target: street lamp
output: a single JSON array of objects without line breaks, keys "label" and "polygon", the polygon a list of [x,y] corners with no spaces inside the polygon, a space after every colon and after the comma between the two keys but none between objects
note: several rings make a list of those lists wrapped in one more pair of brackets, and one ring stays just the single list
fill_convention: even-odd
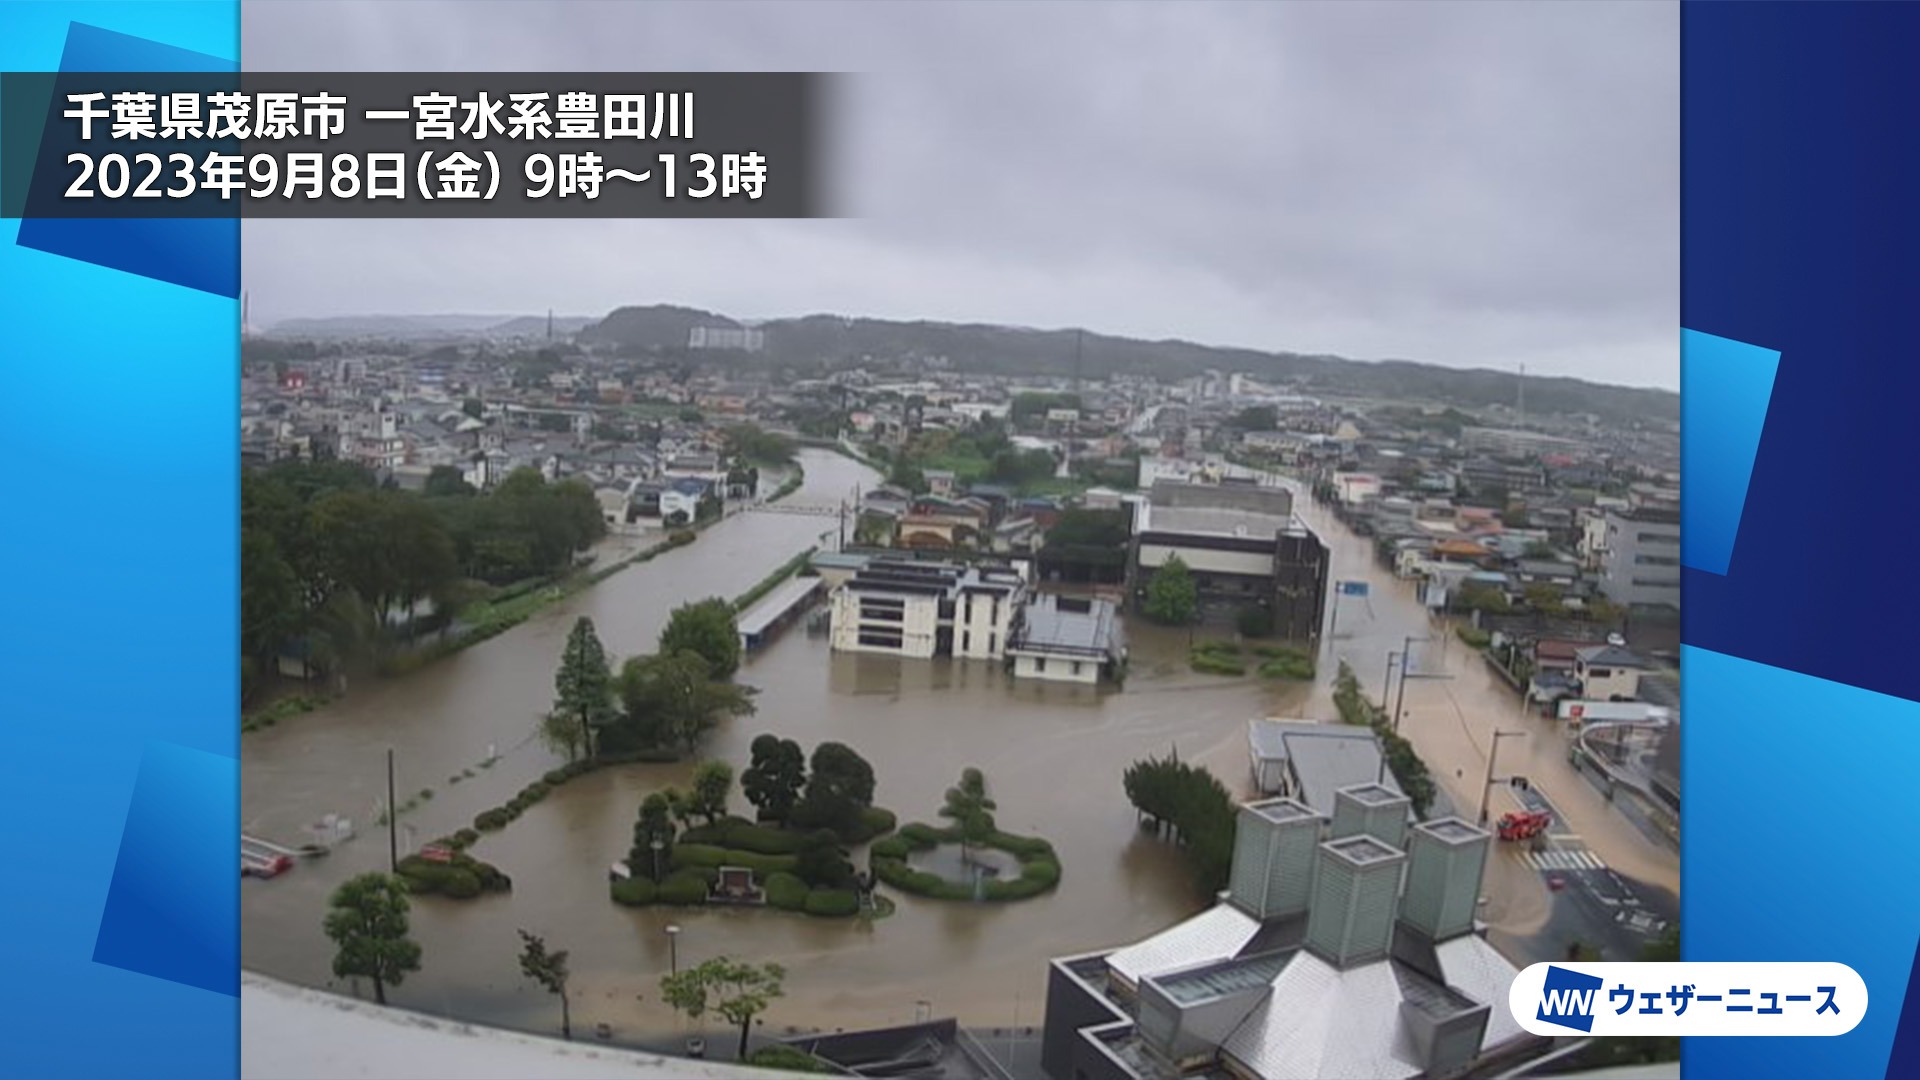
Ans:
[{"label": "street lamp", "polygon": [[677,940],[682,931],[682,927],[677,924],[669,924],[663,929],[669,941],[670,957],[670,975],[677,975]]},{"label": "street lamp", "polygon": [[657,885],[661,878],[661,858],[665,845],[663,840],[656,836],[649,843],[653,859],[653,880]]},{"label": "street lamp", "polygon": [[1494,767],[1500,739],[1507,737],[1523,737],[1529,733],[1522,731],[1496,730],[1492,734],[1492,740],[1489,751],[1486,775],[1480,795],[1479,808],[1477,820],[1480,825],[1485,825],[1488,813],[1488,794],[1494,782]]}]

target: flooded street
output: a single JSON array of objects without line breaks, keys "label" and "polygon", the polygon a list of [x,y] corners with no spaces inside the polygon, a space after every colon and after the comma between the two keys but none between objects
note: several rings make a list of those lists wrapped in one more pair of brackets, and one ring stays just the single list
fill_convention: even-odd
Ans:
[{"label": "flooded street", "polygon": [[[685,781],[692,764],[616,766],[570,781],[473,851],[514,878],[513,893],[464,902],[417,898],[413,923],[424,967],[391,994],[399,1006],[539,1031],[557,1027],[558,1005],[518,973],[516,929],[526,928],[572,954],[575,1029],[608,1023],[618,1039],[639,1040],[681,1030],[681,1023],[654,999],[670,961],[665,925],[678,923],[680,965],[721,954],[787,965],[786,995],[766,1015],[767,1032],[911,1022],[920,1003],[975,1027],[1039,1023],[1049,957],[1131,942],[1204,907],[1176,850],[1140,834],[1119,778],[1131,761],[1177,747],[1182,758],[1207,763],[1234,790],[1247,786],[1246,720],[1258,715],[1331,718],[1326,656],[1317,686],[1200,676],[1186,670],[1187,633],[1132,623],[1133,673],[1124,691],[1016,682],[992,664],[838,654],[797,627],[745,664],[738,679],[761,689],[758,716],[722,722],[701,753],[743,769],[753,737],[769,731],[801,742],[844,741],[874,764],[877,801],[905,821],[934,820],[944,791],[967,765],[984,770],[1002,829],[1051,839],[1064,865],[1060,888],[1038,899],[995,906],[896,897],[897,913],[870,923],[755,909],[622,909],[607,899],[606,865],[626,854],[639,801],[647,792]],[[398,761],[402,851],[462,827],[559,763],[532,735],[536,716],[552,704],[554,670],[573,619],[589,615],[614,658],[650,651],[673,606],[708,596],[733,597],[839,525],[833,517],[747,511],[710,528],[696,543],[624,571],[498,637],[403,678],[360,684],[333,706],[242,737],[242,821],[248,833],[302,843],[306,824],[332,812],[354,819],[359,838],[272,881],[242,881],[243,966],[288,981],[329,987],[332,948],[320,930],[327,894],[352,873],[386,868],[387,832],[374,824],[390,746]],[[1678,858],[1653,849],[1566,764],[1564,743],[1542,721],[1521,719],[1515,701],[1460,641],[1445,650],[1453,680],[1409,683],[1405,728],[1454,802],[1471,814],[1493,722],[1534,732],[1501,744],[1501,773],[1525,771],[1543,786],[1593,848],[1623,872],[1672,888]],[[1298,508],[1335,551],[1335,577],[1373,580],[1371,605],[1344,599],[1335,651],[1351,660],[1369,694],[1377,697],[1387,651],[1428,625],[1409,588],[1375,566],[1366,544],[1303,500]],[[1505,931],[1524,934],[1547,907],[1539,876],[1502,857],[1490,869],[1488,918]],[[780,506],[830,506],[877,479],[870,470],[832,453],[805,451],[806,485]],[[1442,660],[1433,652],[1415,671],[1436,671]]]}]

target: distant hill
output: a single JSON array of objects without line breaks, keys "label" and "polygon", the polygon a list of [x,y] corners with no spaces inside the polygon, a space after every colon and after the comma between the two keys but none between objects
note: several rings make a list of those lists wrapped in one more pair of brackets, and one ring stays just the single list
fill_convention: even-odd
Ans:
[{"label": "distant hill", "polygon": [[[545,315],[533,316],[519,316],[486,328],[484,332],[488,337],[539,337],[544,335],[548,328],[548,319]],[[573,334],[598,320],[589,316],[556,316],[552,320],[552,330],[556,337]]]},{"label": "distant hill", "polygon": [[[865,356],[945,357],[956,369],[1007,374],[1073,375],[1079,350],[1079,372],[1092,379],[1119,373],[1179,378],[1214,370],[1294,382],[1309,394],[1421,399],[1474,408],[1515,402],[1517,373],[1486,369],[1462,369],[1400,360],[1356,361],[1334,356],[1272,353],[1240,348],[1207,346],[1179,340],[1148,341],[1067,330],[1040,330],[989,325],[912,322],[814,315],[761,323],[769,356],[785,362],[856,361]],[[1605,385],[1570,378],[1529,376],[1525,382],[1528,409],[1542,414],[1590,412],[1610,419],[1678,419],[1678,395],[1668,391]]]},{"label": "distant hill", "polygon": [[[1012,375],[1106,376],[1125,373],[1175,379],[1214,370],[1292,383],[1308,394],[1424,400],[1470,408],[1515,403],[1516,372],[1457,368],[1404,360],[1358,361],[1339,357],[1202,345],[1182,340],[1149,341],[1071,330],[815,315],[753,322],[766,336],[763,360],[779,363],[837,366],[855,364],[866,358],[944,358],[957,370]],[[373,316],[286,320],[271,327],[268,335],[281,338],[379,337],[420,340],[542,335],[546,316],[465,315]],[[682,349],[694,327],[735,328],[748,324],[718,313],[671,304],[620,307],[600,319],[555,317],[555,334],[573,334],[580,343],[629,350]],[[1671,391],[1613,386],[1564,377],[1527,376],[1526,401],[1530,414],[1591,413],[1612,421],[1679,419],[1679,396]]]},{"label": "distant hill", "polygon": [[509,315],[450,315],[362,315],[289,319],[272,324],[266,331],[269,336],[310,338],[379,337],[400,339],[477,334],[515,318]]},{"label": "distant hill", "polygon": [[581,331],[578,339],[583,343],[629,348],[671,348],[687,346],[691,331],[697,327],[718,328],[738,328],[743,325],[734,319],[708,311],[670,305],[621,307],[608,314],[605,318]]}]

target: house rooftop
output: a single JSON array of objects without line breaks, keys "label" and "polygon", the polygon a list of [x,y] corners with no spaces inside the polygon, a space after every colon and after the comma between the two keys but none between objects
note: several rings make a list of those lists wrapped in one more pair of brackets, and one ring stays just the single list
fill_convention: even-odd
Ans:
[{"label": "house rooftop", "polygon": [[1028,604],[1023,614],[1023,621],[1009,644],[1009,650],[1074,653],[1104,656],[1116,654],[1124,647],[1124,634],[1115,605],[1107,600],[1085,600],[1045,595]]},{"label": "house rooftop", "polygon": [[1616,645],[1602,644],[1579,649],[1576,653],[1577,659],[1588,666],[1620,667],[1629,668],[1649,668],[1653,666],[1648,660],[1625,648]]}]

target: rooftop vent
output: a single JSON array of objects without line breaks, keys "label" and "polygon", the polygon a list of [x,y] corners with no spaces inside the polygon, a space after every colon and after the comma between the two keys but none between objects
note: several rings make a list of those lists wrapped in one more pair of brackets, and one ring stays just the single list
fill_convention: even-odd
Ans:
[{"label": "rooftop vent", "polygon": [[1315,881],[1306,934],[1306,947],[1341,969],[1388,956],[1405,854],[1371,836],[1356,835],[1319,844]]},{"label": "rooftop vent", "polygon": [[1331,835],[1336,839],[1358,835],[1370,836],[1396,848],[1404,847],[1411,802],[1407,797],[1379,783],[1368,783],[1339,789],[1335,794]]},{"label": "rooftop vent", "polygon": [[1229,891],[1232,902],[1246,913],[1262,921],[1306,912],[1311,895],[1316,847],[1320,839],[1323,819],[1305,804],[1291,799],[1274,799],[1242,805],[1239,813]]},{"label": "rooftop vent", "polygon": [[1400,906],[1403,921],[1438,942],[1471,932],[1491,834],[1455,816],[1418,824],[1410,830],[1406,889]]}]

